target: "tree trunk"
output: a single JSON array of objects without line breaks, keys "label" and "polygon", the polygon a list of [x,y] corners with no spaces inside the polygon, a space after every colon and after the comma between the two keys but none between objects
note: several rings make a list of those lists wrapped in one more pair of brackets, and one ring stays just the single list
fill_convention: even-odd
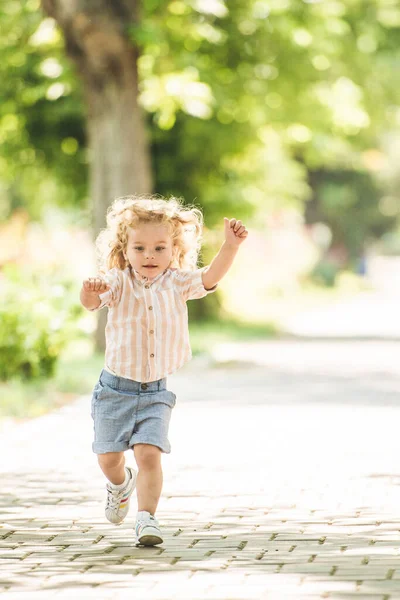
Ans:
[{"label": "tree trunk", "polygon": [[[142,112],[138,104],[137,50],[126,34],[126,27],[138,21],[137,3],[133,0],[47,0],[42,0],[43,9],[57,21],[64,34],[67,53],[75,63],[83,83],[87,112],[87,126],[90,168],[90,193],[93,209],[94,237],[105,224],[106,209],[115,197],[135,193],[149,193],[152,189],[152,179],[149,149]],[[96,335],[96,349],[104,350],[104,331],[106,312],[101,310]]]}]

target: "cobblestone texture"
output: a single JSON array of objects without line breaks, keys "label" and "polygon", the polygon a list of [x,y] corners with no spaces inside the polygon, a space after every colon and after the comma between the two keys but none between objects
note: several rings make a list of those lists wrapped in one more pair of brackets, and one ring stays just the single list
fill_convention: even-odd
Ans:
[{"label": "cobblestone texture", "polygon": [[[211,369],[194,362],[167,382],[178,398],[170,429],[172,454],[163,457],[164,487],[157,515],[166,539],[160,548],[137,547],[133,530],[136,506],[134,499],[128,519],[120,526],[110,525],[104,518],[105,483],[91,449],[90,398],[86,397],[40,419],[4,426],[0,433],[0,595],[3,600],[62,598],[181,600],[333,599],[393,600],[400,597],[400,437],[398,433],[400,372],[391,358],[396,345],[382,342],[334,344],[277,343],[256,346],[258,360],[262,355],[265,364],[257,367],[235,363]],[[352,351],[357,358],[353,372],[348,357]],[[126,453],[127,463],[134,464],[132,453]],[[364,369],[358,350],[367,358]]]}]

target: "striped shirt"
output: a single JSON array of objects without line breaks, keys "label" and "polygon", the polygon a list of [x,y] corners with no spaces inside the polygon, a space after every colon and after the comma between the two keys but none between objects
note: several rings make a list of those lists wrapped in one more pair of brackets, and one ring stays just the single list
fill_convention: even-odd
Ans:
[{"label": "striped shirt", "polygon": [[109,308],[105,332],[106,336],[105,369],[116,375],[144,383],[161,379],[174,372],[190,360],[192,356],[189,339],[187,300],[201,298],[216,290],[217,285],[206,291],[202,282],[202,273],[207,267],[192,271],[169,268],[152,280],[142,277],[133,269],[128,267],[123,270],[116,268],[109,270],[103,277],[111,287],[100,295],[100,305],[94,311],[99,310],[105,306]]}]

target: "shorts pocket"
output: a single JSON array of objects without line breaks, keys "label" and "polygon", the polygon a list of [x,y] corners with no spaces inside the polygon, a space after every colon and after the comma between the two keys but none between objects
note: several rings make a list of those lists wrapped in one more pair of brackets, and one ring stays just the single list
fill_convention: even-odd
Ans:
[{"label": "shorts pocket", "polygon": [[174,407],[176,403],[176,395],[172,392],[168,390],[162,390],[157,393],[157,402],[159,402],[167,405],[171,408],[175,408]]},{"label": "shorts pocket", "polygon": [[94,418],[95,405],[103,389],[103,387],[100,382],[101,381],[98,381],[95,386],[92,393],[91,404],[91,416],[93,420]]},{"label": "shorts pocket", "polygon": [[107,386],[101,389],[100,395],[97,398],[96,408],[99,414],[103,418],[108,418],[116,420],[120,419],[124,420],[127,411],[135,410],[135,396],[128,396],[122,392],[114,390],[112,387]]}]

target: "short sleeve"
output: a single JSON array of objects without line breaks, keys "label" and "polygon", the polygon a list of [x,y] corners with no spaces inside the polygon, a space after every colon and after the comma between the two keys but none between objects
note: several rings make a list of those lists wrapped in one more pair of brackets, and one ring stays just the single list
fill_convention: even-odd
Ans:
[{"label": "short sleeve", "polygon": [[100,305],[96,308],[90,310],[93,312],[97,311],[106,306],[110,308],[114,306],[119,302],[121,295],[122,288],[121,279],[121,272],[118,268],[114,268],[110,270],[105,274],[101,276],[111,287],[105,292],[99,295],[100,301]]},{"label": "short sleeve", "polygon": [[175,279],[176,285],[180,291],[185,301],[193,299],[199,299],[215,291],[219,285],[217,283],[212,289],[206,289],[203,284],[202,279],[202,274],[208,267],[207,266],[193,271],[185,271],[177,269],[175,272]]}]

